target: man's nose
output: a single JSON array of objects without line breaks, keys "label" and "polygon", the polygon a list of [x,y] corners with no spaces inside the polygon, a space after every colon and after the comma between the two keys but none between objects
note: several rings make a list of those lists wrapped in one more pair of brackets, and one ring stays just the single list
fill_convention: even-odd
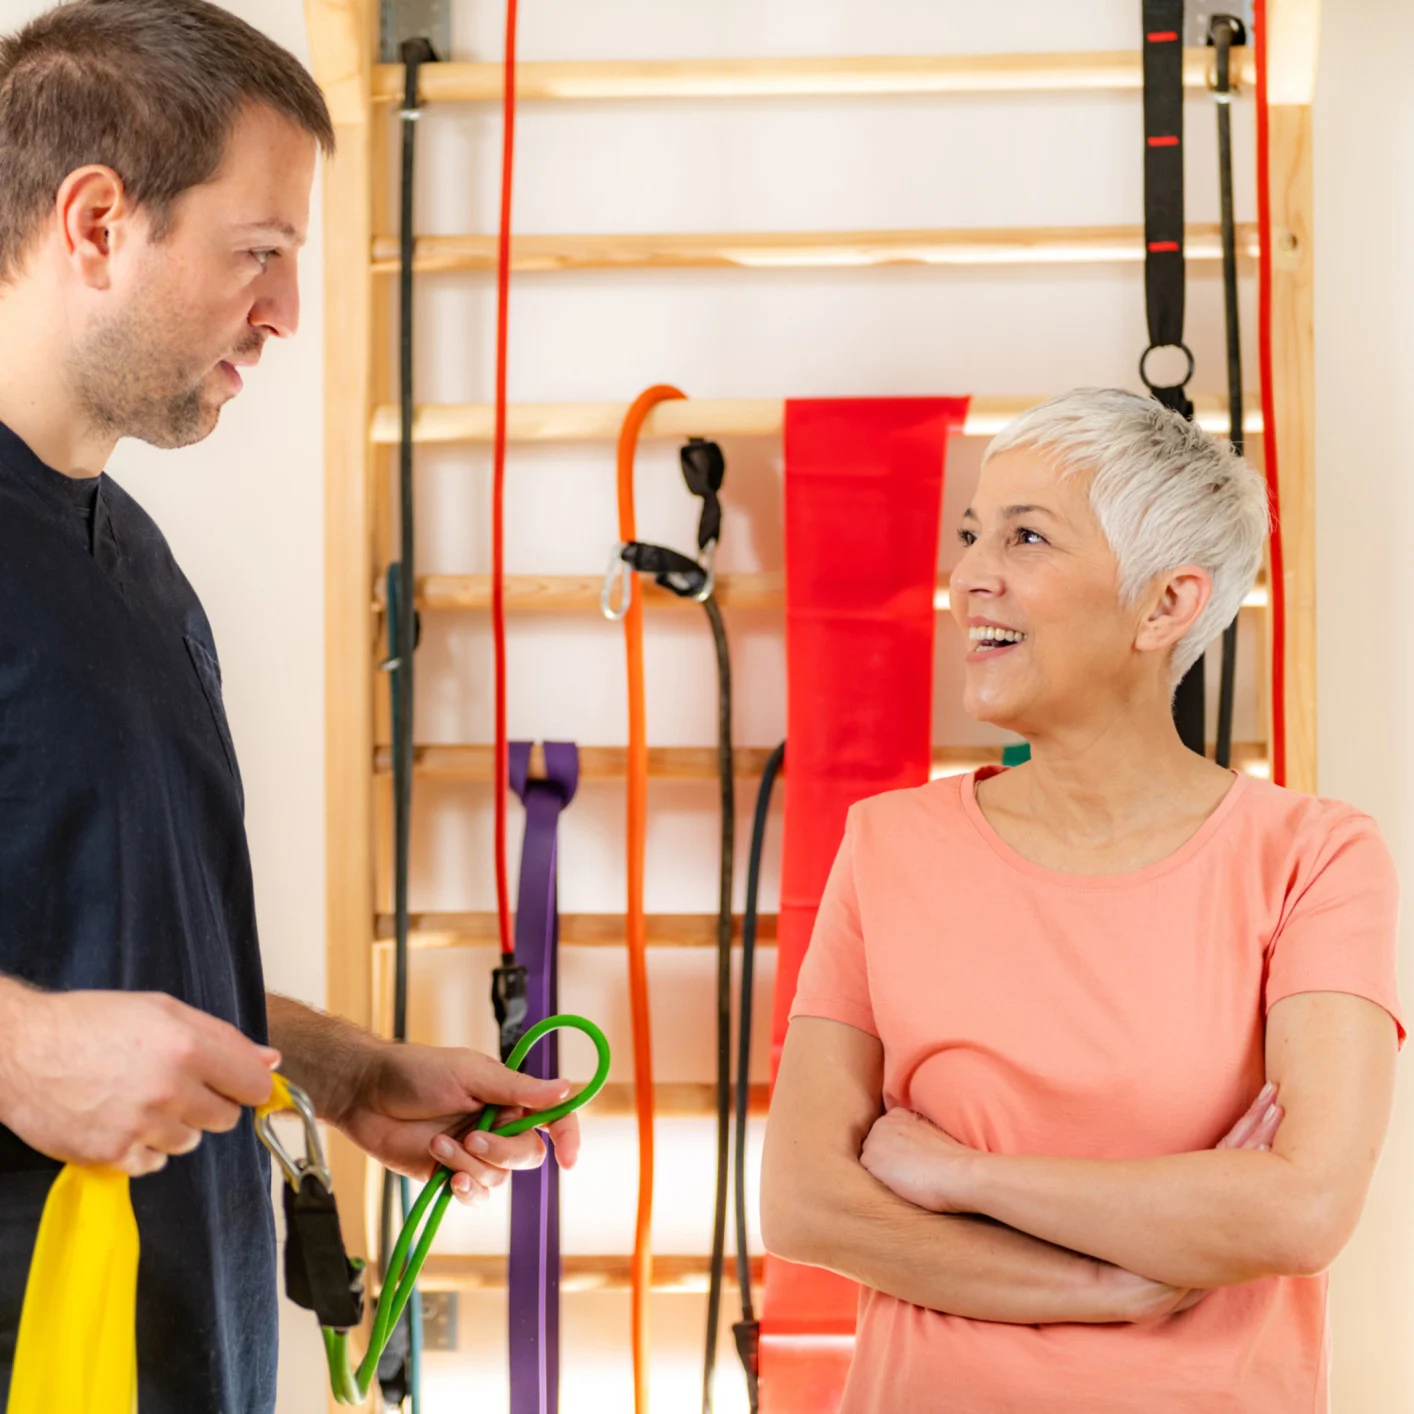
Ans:
[{"label": "man's nose", "polygon": [[290,255],[280,259],[261,281],[260,293],[249,317],[252,326],[266,331],[274,337],[285,338],[293,336],[298,330],[300,307],[297,267],[294,256]]}]

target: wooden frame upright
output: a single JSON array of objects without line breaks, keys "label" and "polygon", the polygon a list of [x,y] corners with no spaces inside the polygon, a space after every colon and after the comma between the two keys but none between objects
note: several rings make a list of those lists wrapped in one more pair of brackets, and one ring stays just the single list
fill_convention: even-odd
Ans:
[{"label": "wooden frame upright", "polygon": [[[389,320],[394,290],[374,213],[384,212],[391,170],[387,104],[400,93],[401,67],[377,64],[378,0],[304,0],[314,72],[331,106],[338,148],[324,170],[327,1008],[365,1027],[380,1021],[377,977],[388,961],[378,924],[390,844],[378,750],[388,735],[376,586],[391,546],[390,427],[396,428]],[[1314,386],[1311,119],[1320,0],[1268,0],[1273,261],[1273,369],[1286,556],[1288,785],[1308,792],[1316,788]],[[818,96],[899,94],[1138,89],[1140,65],[1135,53],[523,64],[520,96],[527,101]],[[1116,233],[1017,231],[984,233],[851,233],[886,263],[896,263],[901,246],[951,250],[952,264],[1068,258],[1089,240],[1099,261],[1133,258],[1115,247]],[[780,403],[758,402],[675,404],[644,435],[722,432],[769,436],[780,427]],[[612,437],[622,411],[607,404],[547,404],[511,408],[512,440]],[[371,1165],[350,1143],[333,1134],[330,1155],[351,1249],[366,1256],[371,1238]],[[500,98],[500,65],[442,63],[423,72],[425,101],[490,102]],[[489,431],[488,408],[419,408],[414,433],[417,441],[480,441]],[[483,941],[487,918],[468,913],[414,919],[414,946],[461,946]],[[587,263],[626,267],[664,263],[663,251],[641,237],[591,251]],[[656,945],[708,945],[712,931],[699,919],[665,915],[650,924]],[[475,1287],[489,1280],[486,1260],[448,1257],[430,1267],[439,1283]],[[776,265],[789,265],[794,241],[802,259],[819,260],[818,241],[766,235]],[[1010,400],[977,398],[972,435],[990,435]],[[621,1258],[577,1258],[589,1285],[613,1285]],[[565,942],[603,944],[613,936],[615,919],[596,915]],[[528,586],[511,610],[544,608],[562,586]],[[453,773],[480,780],[487,748],[470,745],[439,750],[474,754]],[[1185,82],[1201,88],[1210,62],[1200,49],[1185,55]],[[668,263],[751,264],[737,254],[699,251]],[[452,262],[485,260],[481,242],[451,237]],[[665,1256],[657,1264],[677,1280],[695,1279],[692,1260]],[[1235,56],[1237,74],[1250,92],[1251,52]],[[660,751],[654,772],[671,776],[685,767]],[[677,1099],[682,1112],[698,1112],[703,1098],[694,1094]],[[479,587],[456,587],[476,600],[440,607],[475,608]],[[1221,427],[1223,410],[1205,405],[1204,417]],[[956,768],[962,757],[943,746],[939,757]],[[435,268],[435,242],[419,249]],[[612,774],[613,751],[600,751]],[[1263,748],[1246,744],[1242,760]]]}]

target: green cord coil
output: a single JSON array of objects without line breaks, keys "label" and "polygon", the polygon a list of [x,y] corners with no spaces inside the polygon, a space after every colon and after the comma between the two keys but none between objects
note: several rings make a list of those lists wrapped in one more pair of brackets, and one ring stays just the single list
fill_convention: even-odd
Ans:
[{"label": "green cord coil", "polygon": [[[450,1185],[452,1170],[439,1166],[422,1190],[408,1216],[392,1252],[367,1351],[356,1371],[352,1365],[347,1332],[321,1327],[335,1402],[359,1406],[368,1398],[381,1356],[410,1298],[453,1194]],[[505,1063],[509,1069],[519,1070],[531,1048],[552,1030],[577,1030],[591,1038],[597,1053],[597,1067],[591,1080],[583,1089],[555,1107],[495,1126],[498,1108],[486,1106],[473,1130],[511,1137],[552,1124],[584,1106],[598,1094],[608,1077],[611,1056],[607,1039],[596,1024],[578,1015],[562,1014],[546,1018],[529,1029],[516,1045]]]}]

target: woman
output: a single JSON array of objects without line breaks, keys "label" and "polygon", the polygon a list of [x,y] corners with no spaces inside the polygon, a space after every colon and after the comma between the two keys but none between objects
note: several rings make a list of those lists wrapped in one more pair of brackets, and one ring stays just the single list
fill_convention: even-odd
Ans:
[{"label": "woman", "polygon": [[1259,567],[1268,514],[1262,482],[1233,452],[1154,402],[1118,391],[1077,390],[1028,411],[994,440],[959,532],[965,550],[951,580],[952,610],[967,640],[964,704],[969,714],[1027,737],[1032,760],[872,798],[853,807],[801,974],[768,1125],[762,1188],[763,1235],[770,1251],[862,1282],[857,1343],[842,1410],[1124,1414],[1302,1414],[1326,1408],[1326,1270],[1354,1229],[1387,1127],[1400,1026],[1394,974],[1396,878],[1376,826],[1358,811],[1223,770],[1183,748],[1170,717],[1174,685],[1236,613]]}]

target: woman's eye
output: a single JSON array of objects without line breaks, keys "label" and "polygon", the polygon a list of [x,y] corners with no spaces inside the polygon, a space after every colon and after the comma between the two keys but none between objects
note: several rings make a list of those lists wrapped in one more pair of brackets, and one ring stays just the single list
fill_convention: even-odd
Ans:
[{"label": "woman's eye", "polygon": [[1032,545],[1047,543],[1042,535],[1024,527],[1017,527],[1014,533],[1017,543]]},{"label": "woman's eye", "polygon": [[975,541],[976,537],[974,532],[964,529],[960,529],[957,533],[958,541],[965,547],[971,546]]}]

